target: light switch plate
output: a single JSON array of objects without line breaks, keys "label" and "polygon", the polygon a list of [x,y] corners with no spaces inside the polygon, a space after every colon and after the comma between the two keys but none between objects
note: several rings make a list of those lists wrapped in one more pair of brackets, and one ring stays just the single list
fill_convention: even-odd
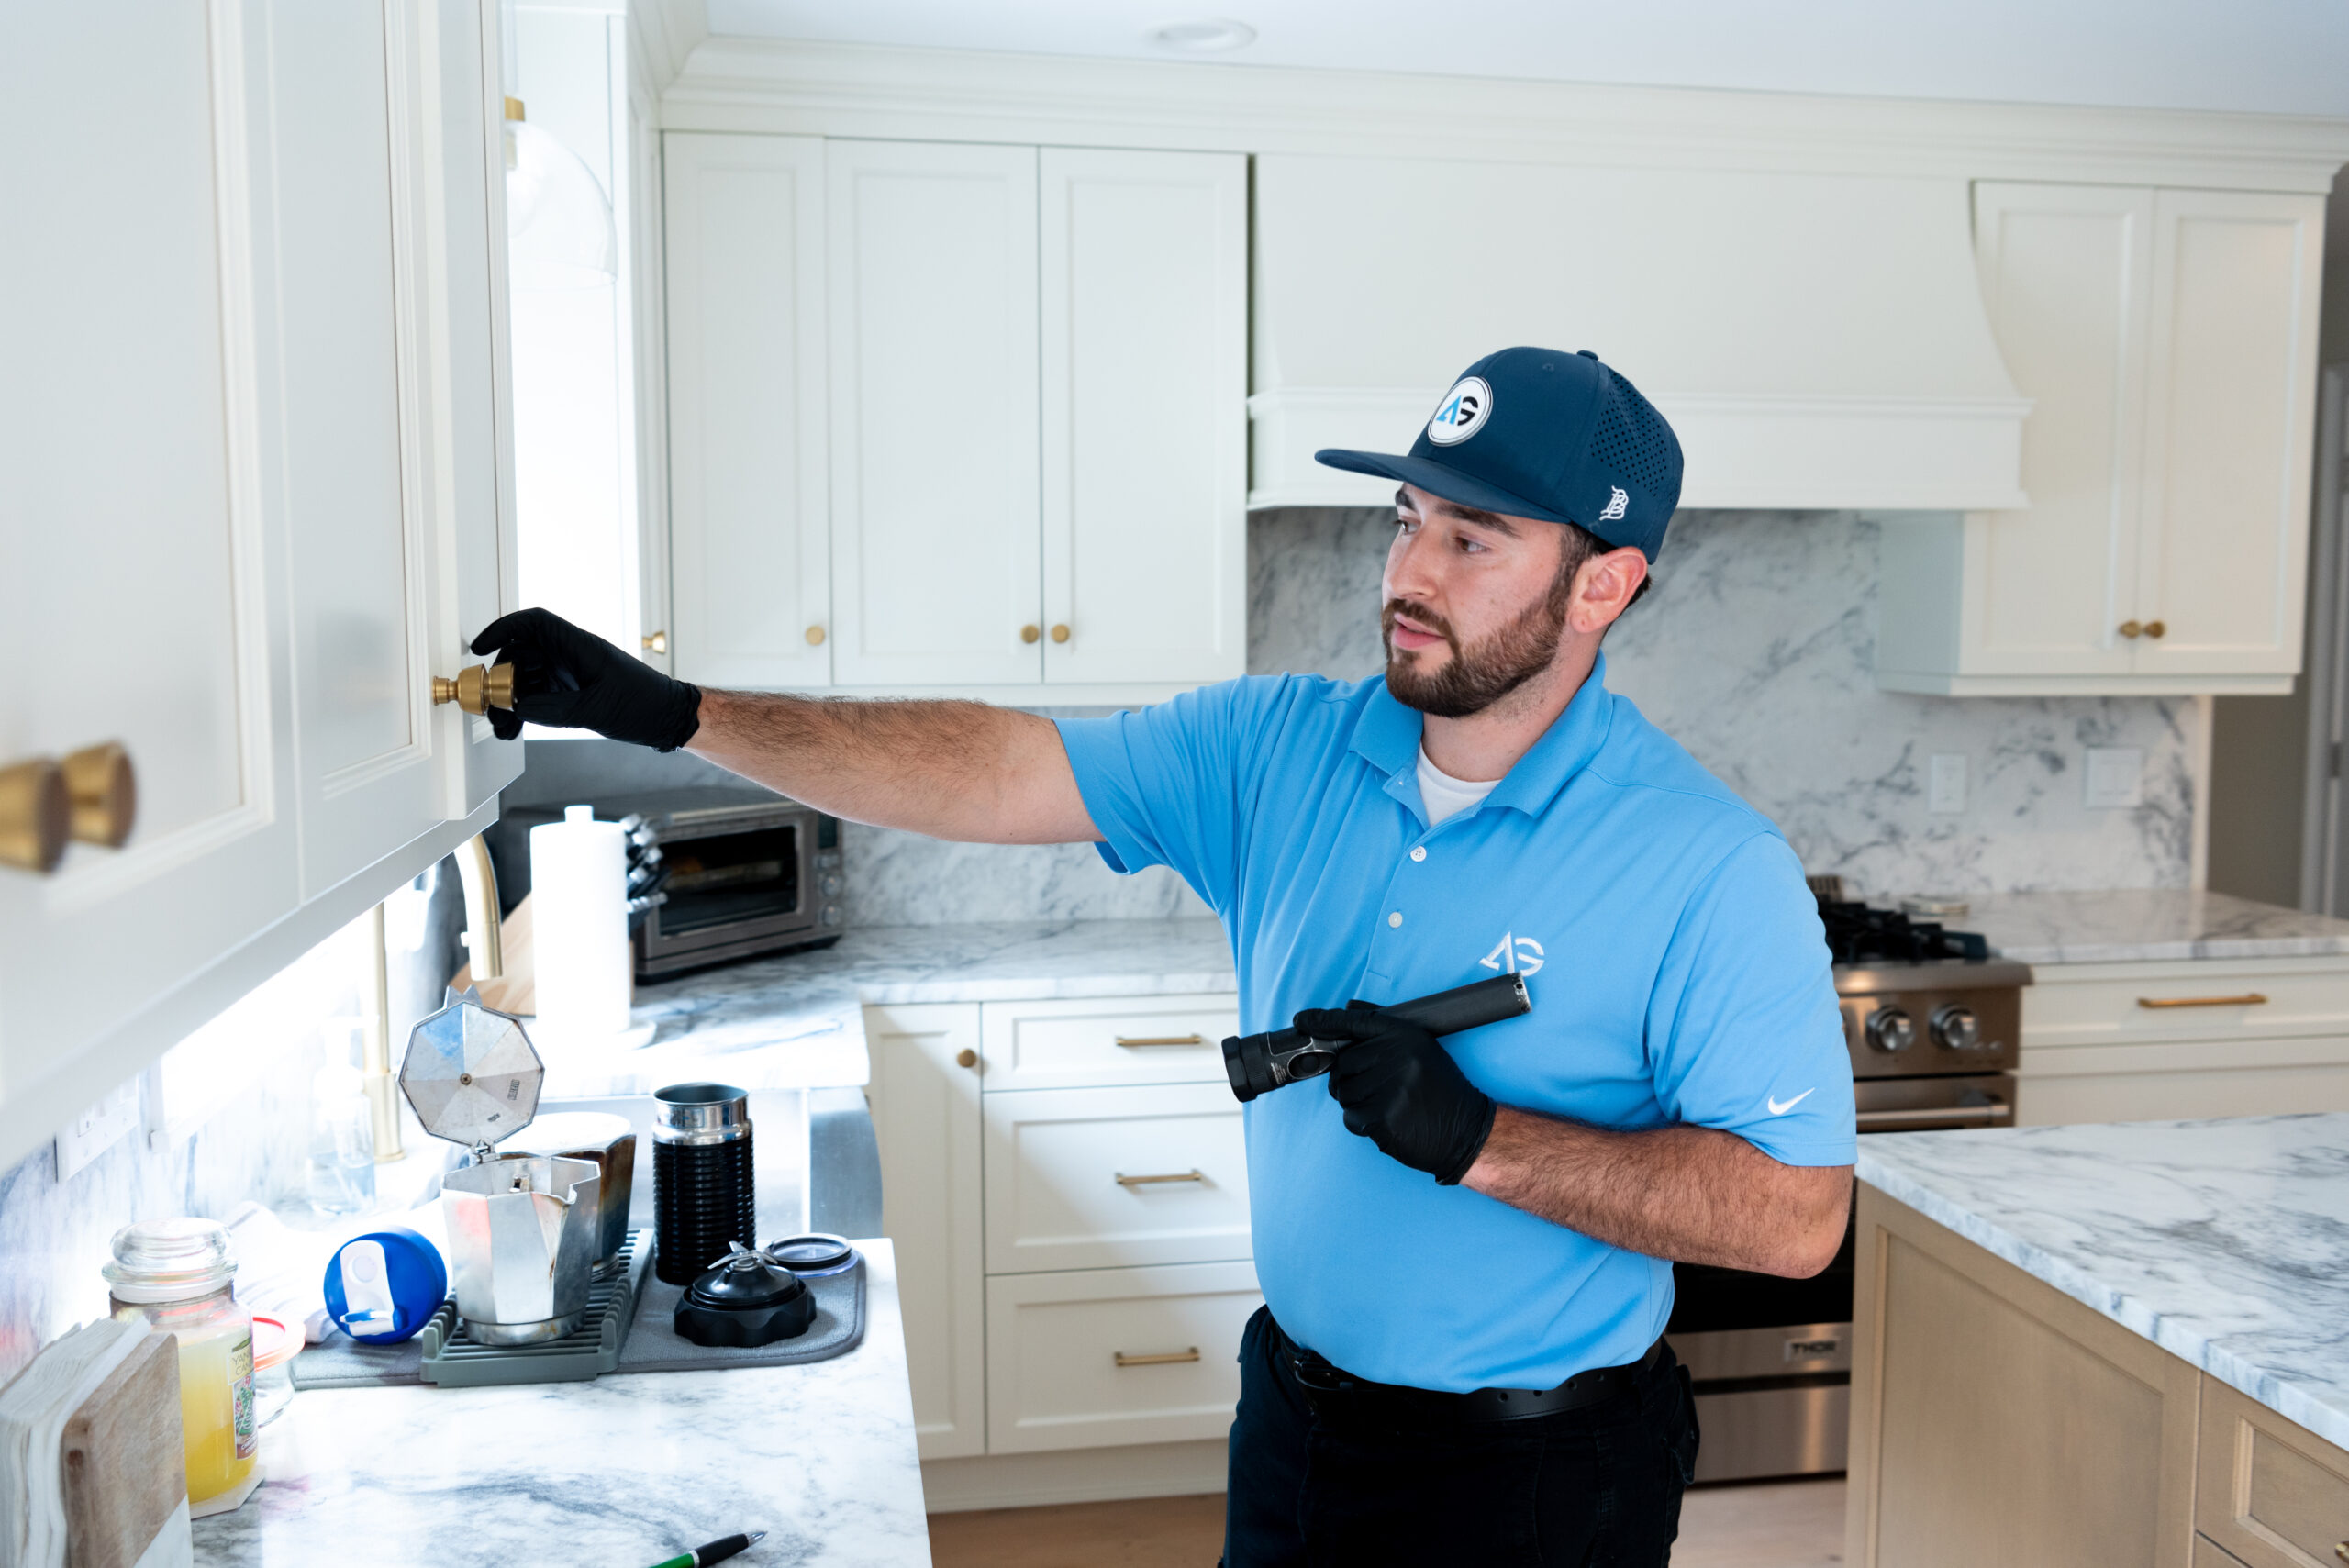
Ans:
[{"label": "light switch plate", "polygon": [[2142,805],[2142,774],[2144,752],[2139,747],[2088,748],[2086,752],[2085,781],[2085,806],[2091,809],[2132,808]]},{"label": "light switch plate", "polygon": [[1930,758],[1928,792],[1928,810],[1935,814],[1957,814],[1965,810],[1967,784],[1967,757],[1962,753],[1936,753]]},{"label": "light switch plate", "polygon": [[55,1138],[57,1178],[60,1183],[69,1180],[124,1137],[141,1127],[140,1093],[141,1080],[135,1077],[124,1083],[95,1105],[84,1111]]}]

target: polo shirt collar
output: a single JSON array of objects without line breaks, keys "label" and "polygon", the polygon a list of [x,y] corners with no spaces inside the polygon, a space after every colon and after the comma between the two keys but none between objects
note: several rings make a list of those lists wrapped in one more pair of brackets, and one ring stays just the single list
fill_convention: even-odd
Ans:
[{"label": "polo shirt collar", "polygon": [[[1495,787],[1484,804],[1539,816],[1574,776],[1594,758],[1608,736],[1612,699],[1605,688],[1606,661],[1602,651],[1568,706]],[[1386,793],[1421,812],[1416,771],[1423,728],[1423,715],[1395,699],[1381,678],[1356,725],[1350,749],[1388,777]]]}]

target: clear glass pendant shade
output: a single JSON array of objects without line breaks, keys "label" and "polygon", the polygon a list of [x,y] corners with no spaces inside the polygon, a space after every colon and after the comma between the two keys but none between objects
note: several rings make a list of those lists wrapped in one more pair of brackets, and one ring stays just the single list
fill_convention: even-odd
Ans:
[{"label": "clear glass pendant shade", "polygon": [[618,249],[611,207],[599,183],[588,167],[553,135],[524,121],[508,119],[505,127],[508,149],[507,180],[509,272],[510,285],[517,290],[571,291],[609,286],[618,277]]}]

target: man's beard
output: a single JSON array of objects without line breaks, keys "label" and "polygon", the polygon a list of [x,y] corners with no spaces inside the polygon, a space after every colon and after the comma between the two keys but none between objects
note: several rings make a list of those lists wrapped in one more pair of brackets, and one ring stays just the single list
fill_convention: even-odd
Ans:
[{"label": "man's beard", "polygon": [[[1429,608],[1398,599],[1387,602],[1381,614],[1382,635],[1386,653],[1386,688],[1400,703],[1429,715],[1454,719],[1480,713],[1548,669],[1557,656],[1571,604],[1574,574],[1564,571],[1544,596],[1475,646],[1466,649],[1445,619]],[[1422,673],[1416,651],[1396,651],[1393,639],[1395,619],[1399,613],[1443,637],[1452,656],[1436,673]]]}]

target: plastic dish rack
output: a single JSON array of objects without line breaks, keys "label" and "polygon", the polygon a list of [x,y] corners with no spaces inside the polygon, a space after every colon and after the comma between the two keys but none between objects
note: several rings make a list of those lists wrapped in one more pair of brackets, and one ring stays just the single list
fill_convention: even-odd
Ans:
[{"label": "plastic dish rack", "polygon": [[652,1230],[631,1230],[620,1251],[620,1266],[607,1278],[594,1283],[580,1326],[560,1340],[525,1346],[490,1346],[470,1340],[452,1299],[444,1303],[416,1336],[423,1355],[417,1373],[424,1382],[455,1387],[589,1380],[615,1370],[640,1300],[654,1251]]}]

